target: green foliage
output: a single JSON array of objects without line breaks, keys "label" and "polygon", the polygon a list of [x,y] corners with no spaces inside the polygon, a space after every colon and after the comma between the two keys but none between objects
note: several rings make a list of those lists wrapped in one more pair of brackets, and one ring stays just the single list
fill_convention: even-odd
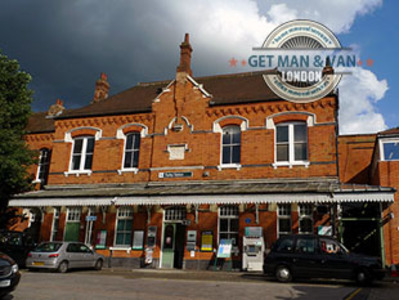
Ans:
[{"label": "green foliage", "polygon": [[29,190],[31,179],[26,169],[34,162],[34,152],[28,149],[27,145],[23,139],[24,129],[26,127],[31,110],[32,96],[33,92],[28,88],[28,84],[31,80],[31,76],[20,69],[18,62],[10,59],[0,52],[0,212],[4,212],[10,198],[14,194]]}]

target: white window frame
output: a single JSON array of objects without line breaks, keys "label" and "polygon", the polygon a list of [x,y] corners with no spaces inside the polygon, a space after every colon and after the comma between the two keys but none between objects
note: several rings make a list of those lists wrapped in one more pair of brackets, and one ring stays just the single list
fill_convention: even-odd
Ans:
[{"label": "white window frame", "polygon": [[[85,240],[85,244],[90,245],[93,243],[93,229],[94,221],[86,221]],[[91,207],[89,207],[87,212],[87,216],[95,216],[95,208]]]},{"label": "white window frame", "polygon": [[[308,131],[308,126],[306,122],[291,122],[289,123],[282,123],[275,126],[274,143],[274,156],[275,162],[272,164],[275,168],[279,166],[288,166],[291,168],[292,166],[301,165],[307,167],[309,166],[309,154]],[[294,129],[295,125],[305,125],[306,129],[306,138],[307,160],[295,160],[295,150]],[[277,133],[278,127],[288,127],[288,161],[277,161]]]},{"label": "white window frame", "polygon": [[[277,237],[279,237],[282,235],[288,235],[292,233],[292,209],[291,204],[284,203],[286,204],[278,204],[277,209]],[[286,219],[290,221],[290,232],[280,231],[280,222],[278,222],[282,219]],[[289,207],[289,213],[281,213],[283,212],[283,208],[286,208]]]},{"label": "white window frame", "polygon": [[[34,179],[33,183],[41,183],[41,179],[39,177],[41,171],[43,167],[48,166],[50,165],[51,151],[49,148],[41,148],[40,150],[40,154],[38,160],[38,166],[37,168],[35,180]],[[41,160],[43,156],[43,152],[46,151],[48,152],[48,163],[44,164],[41,163]]]},{"label": "white window frame", "polygon": [[[298,233],[301,234],[312,234],[314,233],[313,226],[314,228],[314,223],[313,214],[314,208],[312,204],[298,204]],[[312,227],[311,225],[312,231],[302,231],[301,226],[301,220],[305,220],[303,219],[308,219],[311,221]]]},{"label": "white window frame", "polygon": [[67,214],[66,223],[80,223],[81,221],[81,207],[71,207],[67,209]]},{"label": "white window frame", "polygon": [[391,159],[387,160],[385,157],[384,144],[391,143],[398,143],[399,145],[399,137],[397,138],[384,138],[379,140],[380,154],[380,160],[383,161],[399,161],[399,159]]},{"label": "white window frame", "polygon": [[[50,239],[51,242],[54,241],[54,238],[57,233],[58,233],[59,229],[59,225],[60,208],[54,207],[53,210],[53,216],[51,228]],[[56,220],[58,220],[58,226],[54,226],[56,225]]]},{"label": "white window frame", "polygon": [[[238,229],[238,231],[232,231],[231,228],[231,220],[237,220],[238,222],[238,227],[239,227],[239,213],[239,209],[238,205],[223,205],[225,206],[220,206],[218,209],[218,227],[217,242],[219,245],[220,241],[220,237],[221,233],[222,233],[230,235],[233,234],[237,235],[237,238],[236,245],[232,245],[237,248],[239,243],[239,228]],[[221,232],[221,228],[220,223],[221,223],[221,219],[227,219],[228,221],[228,231],[223,231]],[[230,213],[226,214],[222,211],[225,210],[230,210]]]},{"label": "white window frame", "polygon": [[[124,142],[123,154],[122,161],[121,172],[134,172],[136,175],[137,173],[139,168],[138,168],[140,161],[140,155],[141,141],[142,135],[140,132],[132,131],[127,133],[126,133],[123,138]],[[126,168],[125,165],[126,150],[128,137],[130,135],[134,135],[132,134],[138,135],[138,136],[140,140],[140,144],[138,149],[128,150],[131,152],[138,152],[139,157],[138,158],[137,166],[133,167],[130,167]]]},{"label": "white window frame", "polygon": [[[114,242],[113,241],[114,248],[112,249],[129,249],[132,247],[132,243],[133,241],[131,236],[131,241],[130,245],[122,244],[116,244],[118,231],[118,221],[121,220],[132,220],[132,228],[130,229],[130,233],[132,236],[133,226],[133,207],[127,206],[122,206],[124,207],[120,207],[117,209],[115,225]],[[123,230],[124,233],[128,232],[126,231],[128,230]]]},{"label": "white window frame", "polygon": [[187,217],[187,210],[185,206],[173,206],[175,207],[171,207],[165,208],[164,213],[164,221],[167,222],[175,223],[178,222],[183,222]]},{"label": "white window frame", "polygon": [[[241,164],[242,156],[242,129],[241,127],[243,126],[235,125],[228,125],[221,128],[221,133],[220,152],[220,164],[218,168],[220,170],[223,168],[234,168],[238,170],[240,170],[242,166]],[[225,130],[233,127],[238,128],[240,133],[240,145],[239,143],[240,149],[240,162],[238,163],[223,163],[223,150],[224,146],[223,141],[223,137]],[[233,144],[228,144],[231,145],[235,145]],[[234,147],[232,146],[231,146],[229,147]]]},{"label": "white window frame", "polygon": [[[96,140],[95,136],[87,135],[85,136],[80,136],[73,138],[72,143],[72,147],[70,156],[69,169],[68,174],[87,174],[91,175],[92,171],[92,169],[84,169],[85,163],[86,162],[87,148],[88,139],[92,138],[94,140],[93,153],[93,159],[92,164],[94,160],[94,152]],[[72,170],[74,153],[73,153],[75,146],[75,142],[78,140],[82,140],[82,150],[80,154],[81,158],[80,162],[79,169],[75,170]]]}]

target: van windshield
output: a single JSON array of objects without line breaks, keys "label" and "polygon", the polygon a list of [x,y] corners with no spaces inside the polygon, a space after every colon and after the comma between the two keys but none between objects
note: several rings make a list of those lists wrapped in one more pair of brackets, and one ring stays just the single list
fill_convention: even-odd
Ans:
[{"label": "van windshield", "polygon": [[48,243],[43,243],[36,247],[33,251],[34,252],[54,252],[58,251],[62,244],[63,243],[59,243],[52,242]]}]

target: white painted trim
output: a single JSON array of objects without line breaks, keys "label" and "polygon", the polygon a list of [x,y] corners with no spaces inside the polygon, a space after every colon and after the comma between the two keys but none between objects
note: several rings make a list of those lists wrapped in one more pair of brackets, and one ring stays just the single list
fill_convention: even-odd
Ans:
[{"label": "white painted trim", "polygon": [[211,98],[212,96],[211,94],[206,91],[203,87],[203,85],[198,83],[189,75],[187,75],[187,77],[192,84],[194,84],[195,88],[199,89],[203,94],[206,97]]},{"label": "white painted trim", "polygon": [[213,122],[212,131],[215,133],[223,133],[223,129],[220,125],[219,123],[224,120],[227,119],[238,119],[242,120],[241,124],[239,125],[241,130],[242,131],[246,131],[249,127],[249,120],[246,118],[241,116],[235,115],[231,115],[227,116],[224,116],[218,119]]},{"label": "white painted trim", "polygon": [[[305,161],[301,160],[294,160],[295,153],[294,130],[294,126],[304,124],[304,122],[285,122],[279,124],[275,126],[274,131],[274,162],[272,165],[275,169],[280,166],[288,166],[290,169],[294,166],[304,166],[308,168],[310,163],[309,160],[309,153],[308,132],[308,126],[306,126],[306,140],[307,154],[308,160]],[[288,149],[289,153],[288,154],[289,161],[277,161],[277,126],[288,126]]]},{"label": "white painted trim", "polygon": [[[114,233],[113,246],[112,248],[116,250],[125,249],[129,247],[130,249],[132,246],[133,245],[128,246],[120,245],[116,245],[117,229],[118,220],[120,219],[123,220],[132,220],[132,226],[131,230],[132,232],[133,231],[133,227],[134,217],[133,207],[127,205],[123,205],[123,206],[118,207],[116,213],[114,228]],[[120,209],[130,208],[132,213],[131,219],[130,217],[124,217],[118,218],[118,213]],[[130,233],[132,234],[133,232]]]},{"label": "white painted trim", "polygon": [[[271,115],[267,117],[265,123],[266,129],[275,129],[276,126],[273,119],[276,117],[283,115],[290,115],[294,114],[307,115],[308,117],[306,121],[307,126],[310,127],[314,126],[317,122],[316,121],[316,114],[308,112],[298,111],[292,111],[288,112],[282,112]],[[294,123],[295,121],[293,122],[283,122],[286,123]]]},{"label": "white painted trim", "polygon": [[[53,239],[54,232],[55,218],[56,220],[55,215],[57,211],[58,213],[58,222],[59,220],[61,211],[61,207],[57,208],[59,207],[53,207],[53,215],[51,228],[50,235],[50,240],[52,243]],[[58,228],[57,231],[58,233],[60,227],[59,225],[61,224],[58,224]]]},{"label": "white painted trim", "polygon": [[[70,130],[66,132],[64,138],[64,142],[68,142],[71,143],[73,142],[72,133],[79,130],[84,130],[88,129],[91,130],[95,130],[96,132],[94,136],[95,138],[95,140],[99,140],[102,136],[102,130],[99,128],[89,126],[86,126],[82,127],[78,127]],[[87,136],[86,134],[85,136]]]},{"label": "white painted trim", "polygon": [[224,169],[234,169],[239,170],[243,167],[242,166],[241,164],[221,164],[217,166],[217,169],[220,171]]},{"label": "white painted trim", "polygon": [[118,128],[116,134],[116,138],[119,139],[126,139],[126,135],[123,132],[124,129],[128,127],[135,126],[142,127],[141,131],[140,129],[140,134],[141,138],[144,138],[148,136],[148,128],[146,125],[139,123],[128,123]]},{"label": "white painted trim", "polygon": [[151,102],[156,103],[160,102],[160,99],[159,99],[162,94],[170,92],[170,87],[175,81],[176,80],[172,80],[165,88],[162,88],[162,92],[157,95],[153,100],[153,101]]},{"label": "white painted trim", "polygon": [[386,143],[398,143],[399,145],[399,138],[379,138],[379,142],[380,158],[381,161],[399,161],[399,159],[386,160],[385,158],[384,145]]}]

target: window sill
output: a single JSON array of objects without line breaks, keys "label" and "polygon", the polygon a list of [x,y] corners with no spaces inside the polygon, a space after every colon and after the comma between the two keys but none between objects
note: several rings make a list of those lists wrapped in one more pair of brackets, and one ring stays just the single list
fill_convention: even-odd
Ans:
[{"label": "window sill", "polygon": [[123,173],[134,172],[132,173],[137,174],[139,170],[138,168],[127,168],[125,169],[121,169],[117,170],[118,175],[122,175]]},{"label": "window sill", "polygon": [[131,250],[131,247],[123,246],[116,246],[112,247],[109,247],[109,250],[114,251],[126,251],[127,254],[129,254]]},{"label": "window sill", "polygon": [[81,176],[79,175],[84,175],[91,176],[92,172],[91,170],[84,170],[80,171],[72,171],[64,172],[64,176],[67,177],[70,175],[75,175],[77,177]]},{"label": "window sill", "polygon": [[41,180],[40,179],[36,179],[32,181],[32,184],[36,184],[41,183]]},{"label": "window sill", "polygon": [[242,166],[241,164],[223,164],[218,166],[217,167],[217,168],[220,172],[223,169],[233,169],[240,170]]},{"label": "window sill", "polygon": [[305,161],[299,161],[297,162],[276,162],[272,164],[273,168],[276,169],[279,167],[287,167],[292,168],[294,166],[303,166],[307,168],[309,167],[310,163],[311,162]]}]

